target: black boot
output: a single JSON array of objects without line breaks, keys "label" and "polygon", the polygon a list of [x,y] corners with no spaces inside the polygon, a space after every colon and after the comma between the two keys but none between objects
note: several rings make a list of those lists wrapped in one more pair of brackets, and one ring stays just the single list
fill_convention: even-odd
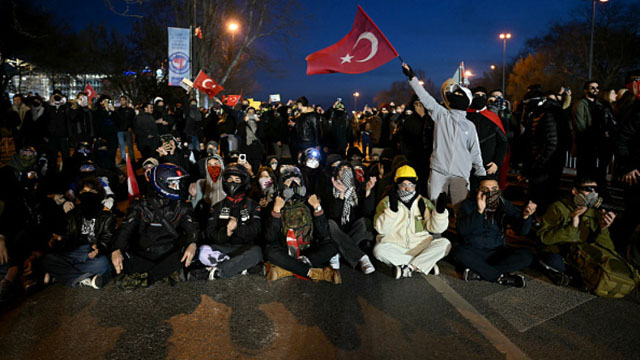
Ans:
[{"label": "black boot", "polygon": [[510,274],[506,273],[508,274],[503,274],[498,278],[497,282],[501,285],[514,287],[518,288],[522,288],[526,287],[526,282],[524,276],[516,274]]}]

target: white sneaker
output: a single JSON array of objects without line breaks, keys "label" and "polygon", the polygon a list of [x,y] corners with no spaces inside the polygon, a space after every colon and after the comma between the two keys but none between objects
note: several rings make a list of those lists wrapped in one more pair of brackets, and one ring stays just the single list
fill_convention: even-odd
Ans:
[{"label": "white sneaker", "polygon": [[208,267],[206,268],[209,272],[208,280],[214,280],[219,278],[218,270],[217,267]]},{"label": "white sneaker", "polygon": [[374,266],[367,255],[364,255],[360,260],[360,268],[363,273],[367,275],[372,273],[376,270]]},{"label": "white sneaker", "polygon": [[411,277],[413,272],[413,269],[408,265],[401,265],[399,266],[395,266],[394,273],[394,275],[395,279],[399,279],[403,277]]},{"label": "white sneaker", "polygon": [[99,275],[94,275],[93,277],[84,279],[77,284],[81,287],[91,287],[95,289],[100,289],[102,285],[102,277]]},{"label": "white sneaker", "polygon": [[249,274],[247,269],[246,269],[242,271],[240,275],[244,276],[248,276]]},{"label": "white sneaker", "polygon": [[331,258],[329,262],[332,269],[333,268],[335,270],[339,270],[340,268],[340,256],[341,255],[337,254]]},{"label": "white sneaker", "polygon": [[436,276],[438,276],[440,273],[438,265],[437,264],[435,265],[434,266],[430,272],[430,274],[432,274]]}]

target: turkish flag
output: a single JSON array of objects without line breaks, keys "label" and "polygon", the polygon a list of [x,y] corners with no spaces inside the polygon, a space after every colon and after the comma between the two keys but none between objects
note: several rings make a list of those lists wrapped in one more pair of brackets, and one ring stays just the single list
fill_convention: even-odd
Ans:
[{"label": "turkish flag", "polygon": [[222,98],[222,102],[226,105],[233,107],[239,102],[242,96],[240,95],[229,95],[227,96],[223,96]]},{"label": "turkish flag", "polygon": [[135,198],[140,196],[140,193],[133,168],[131,163],[131,159],[129,158],[129,154],[126,154],[127,176],[127,183],[129,200],[131,201]]},{"label": "turkish flag", "polygon": [[193,88],[194,87],[200,90],[205,93],[211,98],[212,98],[222,91],[224,88],[216,83],[216,82],[202,71],[200,71],[193,84]]},{"label": "turkish flag", "polygon": [[90,84],[87,84],[85,87],[84,92],[86,93],[89,100],[89,103],[91,103],[93,98],[98,96],[97,95],[97,94]]},{"label": "turkish flag", "polygon": [[335,44],[312,54],[306,57],[307,65],[307,75],[334,73],[348,73],[352,74],[368,72],[387,63],[399,55],[380,30],[359,5],[352,29],[345,37]]}]

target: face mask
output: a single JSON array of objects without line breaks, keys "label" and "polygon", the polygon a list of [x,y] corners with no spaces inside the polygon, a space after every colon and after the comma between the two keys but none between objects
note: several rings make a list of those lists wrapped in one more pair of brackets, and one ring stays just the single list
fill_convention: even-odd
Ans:
[{"label": "face mask", "polygon": [[603,199],[595,192],[591,192],[586,195],[579,193],[574,196],[574,204],[578,207],[598,208],[602,203]]},{"label": "face mask", "polygon": [[459,110],[466,110],[469,106],[469,102],[468,98],[464,95],[460,94],[450,93],[451,94],[447,94],[447,98],[450,105],[452,109]]},{"label": "face mask", "polygon": [[475,97],[474,97],[470,107],[474,109],[479,110],[483,109],[487,104],[487,97],[485,96],[477,96]]},{"label": "face mask", "polygon": [[270,166],[272,169],[272,170],[276,171],[278,166],[278,163],[276,162],[272,162],[270,165]]},{"label": "face mask", "polygon": [[407,202],[411,200],[415,195],[416,191],[415,190],[411,191],[407,190],[402,190],[398,189],[398,195],[400,199],[401,200],[406,203]]},{"label": "face mask", "polygon": [[84,218],[90,219],[95,218],[98,214],[103,208],[102,200],[99,194],[91,192],[87,192],[79,194],[78,198],[80,202],[79,209],[82,214]]},{"label": "face mask", "polygon": [[312,169],[315,169],[319,167],[319,161],[316,159],[312,158],[312,159],[307,160],[305,164],[308,167]]},{"label": "face mask", "polygon": [[299,185],[295,182],[292,182],[290,186],[284,189],[282,194],[285,199],[285,200],[289,200],[295,197],[304,197],[306,194],[306,187],[304,186]]},{"label": "face mask", "polygon": [[243,187],[241,183],[231,182],[223,182],[223,189],[227,195],[228,196],[234,197],[242,193],[242,189]]},{"label": "face mask", "polygon": [[499,190],[495,190],[493,191],[489,191],[484,193],[486,196],[486,204],[487,208],[493,210],[497,209],[500,202],[501,191]]},{"label": "face mask", "polygon": [[358,183],[363,183],[365,179],[364,178],[364,170],[360,168],[359,168],[354,169],[354,170],[356,177],[356,181],[357,179]]},{"label": "face mask", "polygon": [[217,182],[221,172],[221,166],[215,165],[217,166],[207,166],[207,170],[214,183]]},{"label": "face mask", "polygon": [[262,190],[265,190],[271,187],[273,183],[273,181],[268,177],[262,177],[264,178],[260,178],[258,181]]},{"label": "face mask", "polygon": [[88,98],[84,96],[83,96],[78,99],[78,105],[82,107],[86,107],[88,104]]}]

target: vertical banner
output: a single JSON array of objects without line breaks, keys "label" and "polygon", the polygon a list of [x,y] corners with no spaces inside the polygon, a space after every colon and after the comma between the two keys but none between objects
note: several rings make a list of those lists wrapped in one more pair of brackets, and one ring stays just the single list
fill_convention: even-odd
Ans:
[{"label": "vertical banner", "polygon": [[168,52],[169,74],[169,86],[179,86],[183,78],[191,79],[191,69],[190,56],[191,36],[190,29],[168,27]]}]

